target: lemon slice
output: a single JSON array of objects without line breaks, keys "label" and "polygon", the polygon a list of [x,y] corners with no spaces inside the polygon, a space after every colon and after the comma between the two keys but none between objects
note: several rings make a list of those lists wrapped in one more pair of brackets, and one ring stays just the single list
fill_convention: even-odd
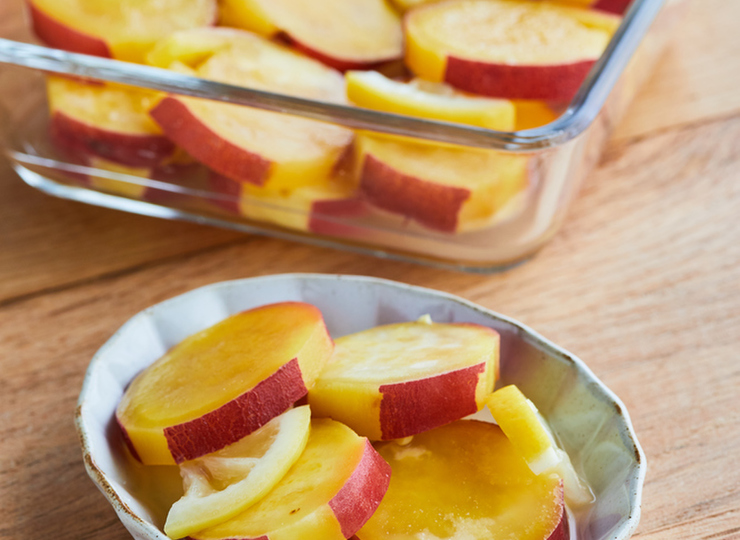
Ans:
[{"label": "lemon slice", "polygon": [[216,452],[181,464],[180,469],[185,495],[170,508],[164,531],[172,538],[181,538],[223,522],[238,514],[259,500],[278,483],[297,460],[306,446],[310,430],[310,410],[308,406],[302,406],[288,411],[272,420],[259,429],[235,443]]},{"label": "lemon slice", "polygon": [[390,482],[391,469],[366,438],[360,437],[342,423],[329,419],[314,419],[311,424],[311,433],[305,449],[291,469],[269,493],[254,505],[225,522],[192,535],[189,540],[344,540],[352,537],[373,514],[383,498]]},{"label": "lemon slice", "polygon": [[473,96],[456,90],[452,87],[443,83],[434,83],[418,79],[407,82],[396,81],[374,71],[350,71],[345,74],[348,98],[358,106],[380,111],[463,124],[504,131],[513,130],[515,125],[515,109],[513,103],[507,100]]},{"label": "lemon slice", "polygon": [[551,431],[533,403],[514,385],[509,385],[494,392],[487,401],[487,405],[494,419],[515,448],[523,457],[534,474],[556,474],[563,479],[566,502],[573,507],[583,506],[593,501],[593,495],[589,487],[580,479],[573,466],[567,453],[558,447]]}]

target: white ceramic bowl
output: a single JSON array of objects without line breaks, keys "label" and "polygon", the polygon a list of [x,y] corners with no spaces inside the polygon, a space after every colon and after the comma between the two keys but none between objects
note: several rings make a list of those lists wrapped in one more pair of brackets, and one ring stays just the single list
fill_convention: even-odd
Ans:
[{"label": "white ceramic bowl", "polygon": [[472,322],[492,327],[501,334],[501,382],[517,384],[546,417],[561,444],[594,491],[596,502],[587,510],[572,516],[571,537],[581,540],[623,540],[629,538],[639,522],[642,487],[646,469],[645,458],[635,436],[628,414],[619,399],[599,381],[581,360],[517,322],[452,295],[390,281],[354,276],[294,274],[263,277],[219,283],[197,289],[149,308],[133,317],[101,348],[90,363],[79,399],[76,421],[88,473],[113,506],[123,524],[137,540],[167,540],[162,530],[166,501],[147,498],[146,482],[160,482],[169,472],[162,467],[147,476],[123,451],[122,441],[113,414],[126,386],[134,376],[178,342],[234,313],[268,303],[291,300],[310,302],[322,311],[331,335],[336,337],[381,324],[412,320],[428,312],[436,322]]}]

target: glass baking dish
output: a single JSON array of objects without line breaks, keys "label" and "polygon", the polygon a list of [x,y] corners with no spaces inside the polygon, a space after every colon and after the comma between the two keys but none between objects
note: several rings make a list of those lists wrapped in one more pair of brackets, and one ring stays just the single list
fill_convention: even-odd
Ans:
[{"label": "glass baking dish", "polygon": [[[158,68],[67,52],[0,37],[0,62],[32,69],[2,68],[0,74],[22,82],[23,94],[5,92],[0,113],[4,150],[17,174],[28,184],[51,195],[150,216],[179,219],[387,257],[476,272],[491,272],[510,267],[530,257],[556,233],[580,184],[598,160],[604,142],[655,63],[679,10],[680,1],[634,0],[601,58],[596,62],[572,101],[553,122],[538,128],[507,132],[417,118],[288,96],[224,84]],[[483,197],[499,200],[494,210],[449,224],[430,200],[447,196],[421,191],[413,195],[424,210],[400,212],[370,204],[365,196],[350,188],[348,195],[330,200],[292,192],[255,193],[185,157],[154,168],[125,166],[105,160],[90,160],[68,151],[51,134],[43,78],[46,73],[63,74],[234,104],[312,119],[353,130],[357,134],[375,133],[418,140],[444,151],[486,152],[480,168],[506,162],[520,178],[505,198],[494,188]],[[331,173],[348,186],[357,186],[357,151],[344,153]]]}]

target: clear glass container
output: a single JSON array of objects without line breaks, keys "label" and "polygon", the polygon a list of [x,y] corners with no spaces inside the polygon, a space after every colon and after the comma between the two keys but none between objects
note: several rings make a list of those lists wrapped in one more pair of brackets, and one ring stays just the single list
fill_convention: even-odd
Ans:
[{"label": "clear glass container", "polygon": [[[0,100],[0,120],[4,151],[16,172],[28,184],[51,195],[150,216],[185,220],[381,256],[476,272],[490,272],[510,267],[530,257],[556,233],[583,179],[598,161],[604,142],[654,65],[678,14],[680,1],[634,0],[601,58],[596,62],[571,103],[563,106],[561,115],[543,127],[507,132],[398,115],[234,86],[153,67],[73,53],[0,37],[0,62],[29,69],[0,66]],[[96,141],[94,158],[65,143],[51,123],[43,77],[48,73],[104,81],[276,112],[289,117],[289,124],[298,117],[316,120],[350,134],[355,139],[332,166],[330,196],[323,190],[255,190],[206,168],[190,157],[175,153],[171,159],[156,164],[122,163],[116,142]],[[475,195],[477,207],[460,210],[460,191],[413,189],[407,175],[385,178],[391,187],[388,204],[380,205],[360,187],[370,151],[359,142],[370,133],[383,144],[415,144],[445,155],[452,152],[470,172],[501,171],[502,180]],[[308,174],[300,181],[310,186],[317,182]],[[401,159],[414,161],[414,151],[406,151]],[[445,204],[458,207],[459,212],[445,210]]]}]

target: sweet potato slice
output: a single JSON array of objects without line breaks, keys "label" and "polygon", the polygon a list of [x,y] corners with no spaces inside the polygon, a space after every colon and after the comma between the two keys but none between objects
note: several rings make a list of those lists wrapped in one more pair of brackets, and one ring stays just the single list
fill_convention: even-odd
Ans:
[{"label": "sweet potato slice", "polygon": [[365,67],[401,58],[403,46],[403,40],[400,18],[383,0],[323,0],[319,6],[313,0],[224,0],[225,23],[269,35],[282,32],[303,52],[320,60],[326,64],[341,70]]},{"label": "sweet potato slice", "polygon": [[166,464],[181,463],[217,451],[256,430],[289,407],[308,392],[332,352],[333,344],[318,308],[304,303],[286,302],[256,308],[233,316],[184,340],[139,375],[127,389],[117,410],[116,417],[131,451],[143,464]]},{"label": "sweet potato slice", "polygon": [[550,3],[519,0],[454,0],[420,7],[409,12],[405,17],[406,61],[412,71],[421,77],[433,81],[444,81],[465,91],[499,98],[568,101],[573,97],[589,71],[604,50],[619,22],[619,17],[605,13]]},{"label": "sweet potato slice", "polygon": [[154,93],[136,88],[113,85],[92,84],[61,77],[47,77],[47,97],[50,113],[50,127],[52,138],[63,141],[67,147],[130,167],[150,167],[158,164],[174,154],[175,146],[149,116],[148,111],[155,99]]},{"label": "sweet potato slice", "polygon": [[367,205],[359,198],[353,188],[335,179],[330,180],[324,185],[301,187],[286,193],[277,192],[233,181],[220,175],[213,174],[208,178],[211,189],[224,197],[214,198],[221,207],[255,221],[272,224],[299,231],[336,236],[357,237],[363,234],[360,227],[348,222],[365,214]]},{"label": "sweet potato slice", "polygon": [[217,6],[215,0],[160,0],[156,2],[141,0],[120,0],[113,2],[101,2],[97,0],[29,0],[31,18],[35,32],[40,38],[51,46],[66,50],[142,63],[148,50],[161,38],[175,31],[215,24],[217,16]]},{"label": "sweet potato slice", "polygon": [[424,320],[376,327],[337,339],[335,353],[314,387],[309,392],[309,402],[315,415],[329,417],[343,422],[371,440],[385,440],[406,437],[458,419],[477,411],[493,388],[498,366],[498,334],[489,328],[471,324],[435,324]]},{"label": "sweet potato slice", "polygon": [[499,212],[527,187],[528,179],[526,157],[490,151],[458,147],[442,146],[432,143],[403,141],[358,134],[356,145],[360,193],[370,202],[381,209],[408,217],[431,229],[449,233],[470,231],[489,226]]},{"label": "sweet potato slice", "polygon": [[407,446],[394,442],[379,443],[376,448],[392,468],[390,487],[377,511],[356,536],[362,540],[406,540],[410,538],[457,538],[469,540],[568,540],[569,534],[561,481],[556,475],[534,475],[499,428],[495,425],[471,420],[462,420],[416,436]]},{"label": "sweet potato slice", "polygon": [[[169,137],[200,161],[226,177],[277,191],[324,183],[352,140],[352,130],[300,117],[193,98],[171,95],[163,99],[150,113]],[[203,29],[174,35],[153,50],[149,60],[159,65],[178,62],[194,69],[199,77],[267,91],[336,103],[345,103],[344,79],[338,72],[320,63],[251,33],[230,29]]]},{"label": "sweet potato slice", "polygon": [[595,9],[603,11],[620,15],[625,12],[632,2],[632,0],[596,0],[591,7]]}]

